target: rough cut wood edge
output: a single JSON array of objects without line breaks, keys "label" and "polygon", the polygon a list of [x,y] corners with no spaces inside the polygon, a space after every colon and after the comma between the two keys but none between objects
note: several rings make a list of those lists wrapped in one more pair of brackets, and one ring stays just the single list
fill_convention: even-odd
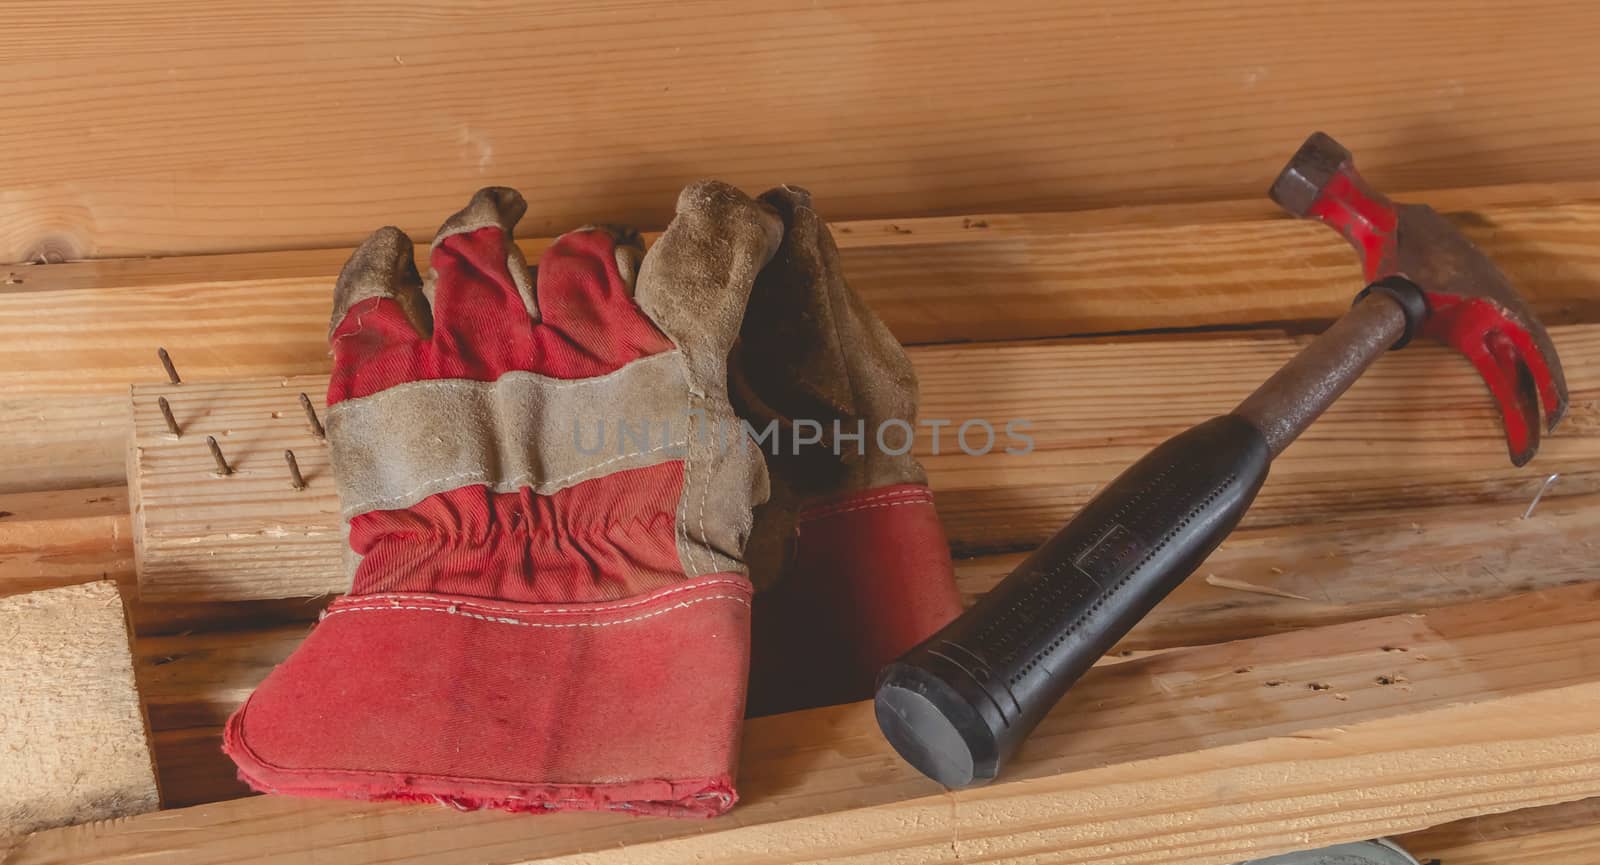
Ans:
[{"label": "rough cut wood edge", "polygon": [[[1358,277],[1354,254],[1339,238],[1318,226],[1270,216],[1265,201],[1072,212],[843,222],[836,228],[850,280],[902,340],[914,343],[1047,337],[1162,328],[1231,327],[1327,319],[1346,307]],[[125,444],[122,399],[127,383],[162,379],[154,347],[169,347],[186,381],[327,372],[326,329],[333,281],[347,250],[306,251],[54,265],[20,269],[0,296],[0,394],[0,444],[12,458],[0,470],[0,490],[119,484]],[[1458,222],[1537,306],[1547,325],[1600,320],[1599,204],[1576,197],[1600,195],[1600,183],[1442,192],[1412,197],[1458,211]],[[548,241],[531,239],[523,243],[532,259]],[[73,310],[73,327],[56,327],[62,309]]]},{"label": "rough cut wood edge", "polygon": [[[344,543],[325,442],[312,434],[297,397],[302,393],[325,394],[326,378],[312,376],[253,382],[246,386],[194,384],[134,387],[133,392],[133,433],[129,461],[129,490],[141,601],[217,601],[317,596],[347,589],[341,565]],[[283,454],[292,448],[307,487],[295,490]],[[157,403],[161,397],[168,397],[181,434],[174,436],[168,430]],[[231,473],[220,474],[205,441],[209,435],[217,440]]]},{"label": "rough cut wood edge", "polygon": [[158,808],[159,798],[146,725],[136,687],[126,618],[117,585],[106,581],[0,598],[0,678],[5,696],[0,701],[0,843],[0,860],[15,836],[43,828],[141,813]]},{"label": "rough cut wood edge", "polygon": [[[936,456],[926,429],[919,442],[952,544],[958,552],[1026,548],[1048,537],[1098,488],[1159,441],[1200,420],[1225,412],[1299,348],[1299,340],[1263,335],[1247,338],[1174,338],[1102,343],[1065,342],[922,347],[911,352],[922,382],[922,418],[951,421]],[[141,385],[133,388],[134,440],[131,473],[142,597],[151,600],[229,600],[320,595],[345,590],[337,507],[324,445],[310,436],[296,400],[298,392],[323,393],[324,378],[304,376],[216,383]],[[1427,505],[1454,500],[1530,500],[1549,473],[1563,476],[1549,493],[1556,497],[1600,490],[1600,389],[1600,325],[1580,325],[1554,329],[1575,392],[1565,428],[1546,440],[1536,463],[1517,470],[1505,458],[1498,416],[1472,367],[1447,349],[1424,345],[1384,359],[1278,461],[1246,524],[1263,525],[1313,521],[1342,512]],[[984,419],[1000,430],[1013,418],[1030,421],[1035,451],[1021,456],[1001,452],[1014,443],[1001,437],[986,457],[961,454],[953,430],[967,419]],[[237,471],[219,478],[203,440],[214,434]],[[292,490],[281,454],[294,447],[310,486]],[[169,398],[183,437],[172,437],[155,406],[159,397]]]},{"label": "rough cut wood edge", "polygon": [[439,865],[474,862],[697,863],[859,862],[1049,861],[1103,865],[1210,865],[1295,849],[1416,829],[1473,816],[1600,795],[1600,736],[1592,721],[1600,707],[1600,586],[1584,586],[1163,654],[1094,669],[1035,733],[1002,783],[971,791],[945,793],[898,761],[878,734],[867,703],[759,719],[746,725],[738,809],[727,819],[706,824],[588,815],[511,816],[422,807],[254,798],[33,835],[9,865],[90,865],[146,859],[176,865],[295,862],[314,851],[324,865],[371,861]]}]

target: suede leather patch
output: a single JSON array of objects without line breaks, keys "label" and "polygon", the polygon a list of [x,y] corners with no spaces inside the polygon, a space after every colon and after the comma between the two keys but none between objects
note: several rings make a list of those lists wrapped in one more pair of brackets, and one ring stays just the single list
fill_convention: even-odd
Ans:
[{"label": "suede leather patch", "polygon": [[486,485],[496,492],[511,492],[523,486],[545,495],[600,475],[683,458],[691,427],[689,382],[682,353],[675,351],[640,358],[607,375],[582,379],[558,379],[524,371],[509,371],[493,382],[447,379],[405,383],[366,397],[341,401],[328,410],[327,434],[336,454],[335,470],[344,520],[371,511],[410,507],[428,496],[467,485]]},{"label": "suede leather patch", "polygon": [[679,550],[686,574],[691,577],[720,572],[745,573],[743,553],[753,525],[752,507],[768,498],[770,487],[759,449],[743,435],[729,401],[727,361],[743,317],[750,287],[782,240],[782,223],[771,207],[752,200],[727,184],[703,182],[686,187],[679,196],[676,217],[640,265],[635,299],[640,308],[683,351],[693,382],[689,409],[705,422],[709,434],[691,436],[685,463],[685,481],[678,514]]}]

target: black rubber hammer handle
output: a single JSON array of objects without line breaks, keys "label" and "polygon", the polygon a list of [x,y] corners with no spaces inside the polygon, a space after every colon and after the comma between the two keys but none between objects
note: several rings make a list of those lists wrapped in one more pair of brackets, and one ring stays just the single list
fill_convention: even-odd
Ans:
[{"label": "black rubber hammer handle", "polygon": [[911,765],[950,788],[990,781],[1036,725],[1086,671],[1204,561],[1238,524],[1267,476],[1270,463],[1391,346],[1400,344],[1426,312],[1416,286],[1396,278],[1369,285],[1350,310],[1231,411],[1184,431],[1156,447],[1102,490],[1063,528],[967,612],[879,673],[876,718],[887,739]]},{"label": "black rubber hammer handle", "polygon": [[1119,476],[1086,505],[1076,517],[966,613],[880,673],[876,701],[877,721],[891,745],[919,771],[948,787],[957,788],[990,781],[1031,730],[1081,676],[1163,598],[1189,575],[1235,527],[1265,479],[1272,454],[1264,435],[1248,421],[1232,413],[1212,419],[1167,440]]}]

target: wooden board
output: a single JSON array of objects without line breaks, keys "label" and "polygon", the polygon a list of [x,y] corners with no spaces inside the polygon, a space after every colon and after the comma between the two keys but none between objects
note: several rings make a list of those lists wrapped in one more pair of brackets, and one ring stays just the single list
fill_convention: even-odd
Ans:
[{"label": "wooden board", "polygon": [[[1542,502],[1532,518],[1502,518],[1503,505],[1463,505],[1337,518],[1307,526],[1244,529],[1232,536],[1196,576],[1185,583],[1111,651],[1108,662],[1146,652],[1209,644],[1596,580],[1594,528],[1600,495]],[[166,624],[166,635],[141,637],[136,648],[140,687],[149,714],[165,800],[169,806],[236,797],[246,792],[220,753],[221,724],[259,682],[299,644],[320,604],[279,608],[283,622],[203,621],[183,627]],[[967,597],[988,589],[1020,559],[1020,555],[996,555],[958,561],[958,582]],[[148,620],[155,612],[141,604]]]},{"label": "wooden board", "polygon": [[0,652],[0,676],[5,696],[0,707],[0,839],[0,860],[18,836],[38,829],[147,812],[159,805],[144,716],[135,685],[125,614],[116,584],[106,581],[0,598],[0,634],[4,634],[4,650]]},{"label": "wooden board", "polygon": [[[325,441],[314,436],[297,397],[301,392],[326,393],[324,376],[255,380],[248,386],[193,384],[135,387],[133,402],[134,437],[129,458],[129,494],[141,599],[152,601],[202,601],[308,597],[346,590],[341,561],[345,546]],[[306,487],[295,489],[283,454],[293,448]],[[205,441],[209,435],[218,441],[231,474],[221,475]],[[181,434],[170,433],[157,404],[162,396],[168,398]]]},{"label": "wooden board", "polygon": [[713,174],[757,189],[784,181],[813,187],[837,217],[1059,208],[1256,195],[1307,132],[1323,126],[1351,144],[1380,186],[1417,188],[1593,177],[1600,113],[1589,97],[1600,84],[1590,51],[1600,35],[1600,14],[1584,0],[1468,5],[1441,0],[1399,5],[1378,0],[1296,7],[1290,17],[1270,0],[1031,2],[996,5],[976,20],[968,2],[890,4],[853,0],[798,6],[684,2],[663,10],[620,3],[439,5],[420,1],[253,4],[186,0],[152,9],[121,0],[93,0],[47,16],[15,3],[0,41],[0,95],[10,110],[0,140],[8,157],[0,174],[0,260],[342,245],[389,221],[425,233],[481,184],[510,183],[531,193],[530,234],[602,220],[662,225],[683,182]]},{"label": "wooden board", "polygon": [[124,487],[112,487],[0,495],[0,596],[108,579],[131,587],[134,581],[128,498]]},{"label": "wooden board", "polygon": [[1441,865],[1590,865],[1600,859],[1600,799],[1588,799],[1501,814],[1490,814],[1451,823],[1404,836],[1398,841],[1423,862],[1435,861]]},{"label": "wooden board", "polygon": [[[919,347],[911,352],[922,383],[922,419],[951,421],[936,454],[930,432],[918,441],[953,545],[962,552],[1030,548],[1052,533],[1099,487],[1161,440],[1198,421],[1226,411],[1298,349],[1298,340],[1261,335],[1242,338],[1173,338],[1097,343],[1075,341]],[[150,600],[225,600],[309,596],[345,590],[336,500],[323,446],[310,436],[295,396],[325,391],[324,379],[308,377],[135,387],[131,496],[139,554],[141,596]],[[1562,476],[1549,492],[1556,497],[1600,490],[1600,380],[1600,325],[1556,328],[1555,337],[1575,390],[1566,425],[1531,466],[1514,469],[1505,456],[1497,414],[1472,366],[1443,348],[1423,346],[1384,359],[1273,466],[1272,476],[1246,520],[1249,525],[1300,523],[1354,511],[1434,504],[1442,499],[1528,502],[1551,472]],[[968,419],[984,419],[1001,431],[1012,420],[1030,421],[1035,450],[1025,456],[1003,453],[1011,443],[1001,438],[987,456],[962,453],[953,431]],[[238,471],[219,477],[203,442],[214,434]],[[281,453],[295,448],[310,486],[292,490]],[[155,401],[167,397],[184,435],[175,439],[167,430]]]},{"label": "wooden board", "polygon": [[[1273,216],[1270,202],[1250,202],[1118,209],[1098,212],[932,218],[838,224],[836,231],[850,279],[901,339],[912,343],[1061,336],[1119,331],[1234,326],[1327,320],[1345,308],[1359,277],[1354,252],[1329,230]],[[327,372],[326,328],[334,279],[347,250],[303,251],[56,265],[5,270],[12,285],[0,287],[0,327],[9,337],[0,348],[0,443],[11,457],[0,469],[0,491],[122,483],[126,430],[124,399],[129,382],[164,381],[154,348],[165,345],[186,381]],[[1457,212],[1458,223],[1516,282],[1550,324],[1600,321],[1599,183],[1430,193],[1426,199]],[[523,243],[532,259],[547,241],[531,240]],[[61,310],[72,310],[72,327],[57,324]]]},{"label": "wooden board", "polygon": [[1090,673],[1030,740],[1002,783],[947,794],[897,760],[878,734],[866,703],[756,720],[747,725],[740,784],[742,803],[730,818],[709,823],[640,820],[617,816],[466,814],[440,808],[254,798],[32,836],[8,865],[153,861],[176,864],[298,862],[313,851],[324,865],[372,861],[436,865],[567,857],[588,863],[707,863],[1037,861],[1123,865],[1207,865],[1417,828],[1486,813],[1578,799],[1600,793],[1600,739],[1592,720],[1600,705],[1600,588],[1585,586],[1175,652],[1098,668]]},{"label": "wooden board", "polygon": [[[1525,520],[1526,504],[1501,503],[1465,504],[1348,514],[1304,524],[1242,528],[1231,535],[1205,563],[1135,627],[1113,652],[1119,654],[1196,646],[1569,585],[1600,579],[1599,495],[1544,499]],[[1024,558],[1026,552],[956,560],[957,582],[967,603],[988,590]]]}]

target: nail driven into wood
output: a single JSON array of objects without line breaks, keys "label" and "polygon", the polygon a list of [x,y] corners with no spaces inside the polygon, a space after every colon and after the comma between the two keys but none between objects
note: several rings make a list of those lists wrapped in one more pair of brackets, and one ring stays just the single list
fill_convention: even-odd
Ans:
[{"label": "nail driven into wood", "polygon": [[158,347],[158,357],[169,379],[170,383],[175,384],[181,384],[181,380],[178,374],[167,350],[163,347]]},{"label": "nail driven into wood", "polygon": [[298,397],[305,414],[312,433],[318,440],[325,440],[326,432],[316,413],[314,405],[307,394],[303,392]]},{"label": "nail driven into wood", "polygon": [[1560,473],[1553,473],[1547,477],[1521,518],[1525,520],[1530,519],[1542,499],[1551,487],[1560,477]]},{"label": "nail driven into wood", "polygon": [[181,438],[181,429],[177,423],[168,400],[164,397],[158,397],[158,406],[170,434],[175,438]]},{"label": "nail driven into wood", "polygon": [[216,438],[208,435],[206,441],[209,450],[217,466],[217,475],[222,476],[232,475],[233,470],[224,457]]},{"label": "nail driven into wood", "polygon": [[284,452],[284,458],[291,476],[291,487],[297,491],[305,489],[307,485],[302,475],[296,459],[292,450],[286,449]]}]

